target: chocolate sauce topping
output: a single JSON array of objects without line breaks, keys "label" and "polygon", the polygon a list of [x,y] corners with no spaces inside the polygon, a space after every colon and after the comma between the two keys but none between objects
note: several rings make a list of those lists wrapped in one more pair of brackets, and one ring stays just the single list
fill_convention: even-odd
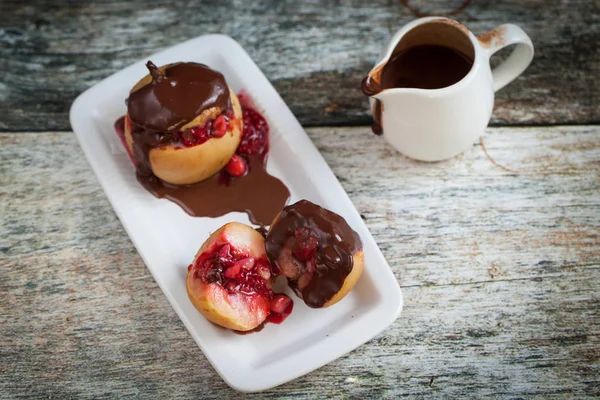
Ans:
[{"label": "chocolate sauce topping", "polygon": [[176,131],[206,110],[213,107],[218,107],[222,110],[227,109],[229,102],[229,90],[223,75],[202,64],[190,62],[173,64],[166,68],[163,72],[149,60],[147,66],[152,77],[152,81],[130,94],[128,102],[128,114],[132,123],[146,130],[163,133]]},{"label": "chocolate sauce topping", "polygon": [[[344,218],[332,212],[306,200],[301,200],[295,204],[285,207],[267,235],[266,242],[266,251],[269,258],[276,268],[283,270],[277,261],[285,246],[296,246],[295,240],[298,229],[308,229],[311,235],[315,236],[318,242],[315,255],[313,276],[307,286],[300,291],[296,282],[289,282],[291,286],[300,294],[307,305],[314,308],[320,308],[336,294],[342,287],[346,278],[353,269],[353,256],[363,247],[359,236],[347,223]],[[293,256],[299,264],[304,264],[295,255]]]}]

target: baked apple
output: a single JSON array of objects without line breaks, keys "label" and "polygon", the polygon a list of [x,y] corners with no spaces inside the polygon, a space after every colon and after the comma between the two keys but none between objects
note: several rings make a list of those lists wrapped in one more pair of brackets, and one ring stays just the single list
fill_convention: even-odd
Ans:
[{"label": "baked apple", "polygon": [[360,237],[341,216],[306,200],[303,200],[284,208],[272,223],[265,240],[267,255],[273,265],[273,270],[287,277],[288,282],[295,292],[309,307],[316,308],[329,307],[344,298],[357,282],[363,270],[364,262],[364,255]]},{"label": "baked apple", "polygon": [[168,183],[179,185],[196,183],[210,177],[226,166],[234,154],[240,142],[242,134],[242,109],[236,94],[226,83],[223,75],[202,64],[194,63],[178,63],[166,65],[159,68],[149,61],[147,65],[150,73],[133,87],[128,99],[128,110],[125,120],[125,138],[127,146],[135,161],[138,174],[149,176],[153,175]]},{"label": "baked apple", "polygon": [[186,286],[188,295],[193,305],[210,321],[223,327],[238,331],[250,331],[257,328],[265,322],[281,323],[291,312],[293,307],[293,301],[285,294],[274,294],[271,287],[273,276],[270,263],[265,253],[264,238],[258,231],[244,224],[233,222],[225,225],[211,235],[198,251],[193,262],[188,268]]}]

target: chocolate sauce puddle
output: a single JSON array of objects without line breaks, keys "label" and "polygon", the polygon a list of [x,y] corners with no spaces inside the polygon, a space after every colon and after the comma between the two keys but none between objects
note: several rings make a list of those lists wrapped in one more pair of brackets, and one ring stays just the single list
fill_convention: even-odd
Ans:
[{"label": "chocolate sauce puddle", "polygon": [[[300,290],[295,282],[290,282],[290,286],[296,293],[300,295],[309,307],[320,308],[336,294],[342,287],[346,278],[354,268],[353,256],[363,247],[359,236],[347,223],[344,218],[304,199],[295,204],[285,207],[269,232],[265,244],[267,254],[272,263],[281,271],[281,267],[277,261],[281,253],[286,246],[296,246],[295,239],[297,229],[307,228],[318,240],[314,263],[315,270],[311,280],[306,287]],[[299,264],[303,264],[301,260],[295,259]]]},{"label": "chocolate sauce puddle", "polygon": [[143,186],[156,197],[169,199],[180,206],[191,216],[218,217],[233,211],[246,212],[251,222],[257,225],[269,225],[289,198],[289,192],[286,186],[278,179],[268,174],[261,156],[252,155],[247,157],[249,170],[247,174],[240,178],[229,178],[223,171],[194,185],[172,185],[164,182],[155,177],[151,179],[138,179]]}]

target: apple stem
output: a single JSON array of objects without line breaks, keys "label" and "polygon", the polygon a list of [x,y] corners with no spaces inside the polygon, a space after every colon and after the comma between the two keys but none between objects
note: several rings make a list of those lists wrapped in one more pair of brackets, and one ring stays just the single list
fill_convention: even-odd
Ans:
[{"label": "apple stem", "polygon": [[165,76],[164,72],[159,69],[152,61],[147,61],[146,66],[150,72],[153,81],[156,82],[160,82]]}]

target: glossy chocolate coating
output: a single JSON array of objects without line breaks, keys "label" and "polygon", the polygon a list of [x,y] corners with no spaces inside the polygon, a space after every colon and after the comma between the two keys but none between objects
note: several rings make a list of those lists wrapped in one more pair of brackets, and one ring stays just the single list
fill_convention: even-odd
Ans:
[{"label": "glossy chocolate coating", "polygon": [[152,81],[131,93],[128,100],[128,115],[133,124],[148,131],[164,133],[176,131],[209,108],[216,107],[223,111],[227,110],[229,103],[229,89],[223,75],[202,64],[190,62],[172,64],[162,72],[150,61],[146,64],[152,77]]},{"label": "glossy chocolate coating", "polygon": [[[343,217],[306,200],[302,200],[284,208],[271,228],[265,242],[267,255],[276,268],[285,272],[285,267],[279,264],[279,257],[286,246],[296,246],[295,238],[297,229],[308,229],[311,235],[315,236],[318,242],[314,259],[314,271],[310,281],[304,288],[299,289],[294,281],[290,282],[291,286],[300,294],[307,305],[314,308],[320,308],[332,298],[342,287],[346,278],[352,270],[354,265],[354,257],[363,247],[359,236],[348,224]],[[295,259],[300,266],[304,263],[300,260]],[[307,266],[300,273],[305,273]]]}]

